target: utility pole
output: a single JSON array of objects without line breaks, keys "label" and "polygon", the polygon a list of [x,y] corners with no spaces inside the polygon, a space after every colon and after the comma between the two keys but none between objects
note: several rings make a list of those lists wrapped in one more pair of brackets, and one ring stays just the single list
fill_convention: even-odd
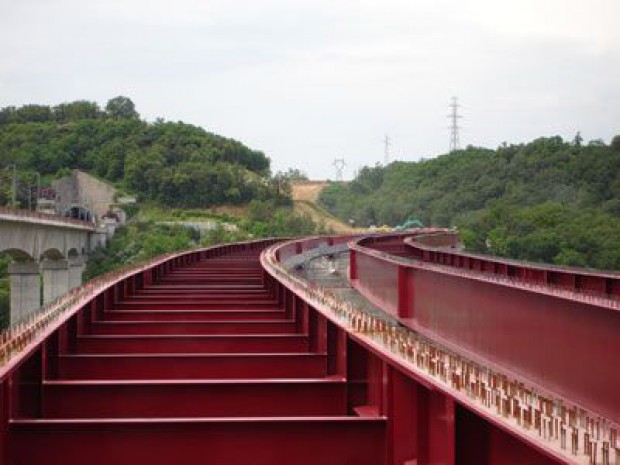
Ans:
[{"label": "utility pole", "polygon": [[384,165],[386,166],[389,164],[390,160],[389,154],[389,150],[391,143],[390,137],[386,134],[384,140]]},{"label": "utility pole", "polygon": [[450,129],[450,152],[460,149],[459,129],[458,120],[463,117],[457,113],[460,106],[458,103],[458,97],[452,97],[451,102],[449,106],[451,108],[451,112],[448,116],[451,122]]},{"label": "utility pole", "polygon": [[17,164],[13,163],[13,170],[12,191],[12,206],[14,207],[16,206],[17,188],[17,182],[16,165]]},{"label": "utility pole", "polygon": [[336,158],[333,163],[332,165],[335,167],[336,171],[336,181],[342,181],[343,179],[343,172],[346,165],[344,158]]},{"label": "utility pole", "polygon": [[35,173],[37,177],[36,196],[35,201],[35,209],[39,210],[38,209],[38,202],[40,197],[41,187],[41,176],[39,172],[35,172]]}]

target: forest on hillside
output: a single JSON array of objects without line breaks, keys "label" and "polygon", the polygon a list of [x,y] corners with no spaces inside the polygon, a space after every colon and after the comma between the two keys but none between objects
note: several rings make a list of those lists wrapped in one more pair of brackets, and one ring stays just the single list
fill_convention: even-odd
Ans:
[{"label": "forest on hillside", "polygon": [[[16,207],[26,208],[34,206],[32,188],[37,185],[48,186],[52,180],[66,175],[73,169],[83,170],[138,198],[139,205],[127,212],[136,215],[125,228],[120,228],[106,248],[97,250],[90,256],[85,278],[88,279],[121,266],[141,261],[162,253],[185,248],[267,236],[307,235],[324,231],[324,227],[314,223],[310,216],[292,213],[289,180],[303,176],[298,170],[271,175],[270,160],[264,153],[249,148],[236,140],[213,134],[193,125],[159,119],[152,123],[141,120],[132,101],[127,96],[110,99],[104,109],[89,101],[75,101],[54,106],[30,105],[0,108],[0,205],[12,204],[14,172],[16,176]],[[8,255],[0,253],[0,329],[8,324],[10,289],[7,269],[10,259]],[[247,218],[218,218],[204,208],[223,204],[247,205]],[[174,223],[188,221],[214,221],[220,225],[202,237],[193,230]],[[237,226],[233,232],[220,226],[224,222]]]},{"label": "forest on hillside", "polygon": [[352,219],[360,226],[402,224],[407,218],[418,217],[425,225],[458,227],[468,250],[507,257],[565,265],[589,267],[620,271],[620,136],[616,136],[609,145],[599,140],[585,144],[578,135],[570,142],[558,137],[540,138],[526,144],[504,145],[495,150],[471,147],[432,159],[415,162],[394,162],[387,166],[364,167],[353,181],[347,184],[334,183],[323,191],[320,201],[324,207],[345,221]]},{"label": "forest on hillside", "polygon": [[[166,206],[190,208],[222,204],[244,204],[253,199],[269,199],[283,195],[281,179],[270,177],[270,161],[264,153],[249,148],[236,140],[213,134],[193,125],[159,119],[152,123],[141,120],[131,99],[122,96],[111,99],[103,110],[96,102],[82,101],[64,103],[56,106],[30,105],[0,108],[0,205],[10,201],[12,166],[16,167],[20,186],[34,185],[38,172],[45,181],[64,175],[71,169],[81,169],[112,183],[121,189],[139,195],[139,200],[154,202]],[[24,208],[27,204],[28,189],[21,188],[18,200]]]}]

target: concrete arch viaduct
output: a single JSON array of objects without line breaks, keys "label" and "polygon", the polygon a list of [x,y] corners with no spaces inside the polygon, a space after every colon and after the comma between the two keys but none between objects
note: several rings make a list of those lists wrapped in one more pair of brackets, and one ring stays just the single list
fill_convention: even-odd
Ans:
[{"label": "concrete arch viaduct", "polygon": [[[620,350],[620,279],[618,275],[533,265],[462,253],[457,249],[454,231],[424,228],[405,234],[367,236],[336,236],[245,242],[177,253],[89,282],[2,337],[0,348],[0,465],[156,464],[241,464],[480,465],[619,464],[620,378],[615,361]],[[331,284],[312,279],[302,270],[321,260],[338,262],[325,268],[331,273],[347,263],[347,273]]]},{"label": "concrete arch viaduct", "polygon": [[[0,251],[10,256],[12,261],[9,266],[9,272],[11,288],[11,322],[17,322],[38,309],[42,303],[48,303],[81,284],[87,255],[97,243],[98,239],[94,224],[56,216],[12,209],[0,208]],[[42,276],[43,282],[43,293],[42,297],[40,282]]]}]

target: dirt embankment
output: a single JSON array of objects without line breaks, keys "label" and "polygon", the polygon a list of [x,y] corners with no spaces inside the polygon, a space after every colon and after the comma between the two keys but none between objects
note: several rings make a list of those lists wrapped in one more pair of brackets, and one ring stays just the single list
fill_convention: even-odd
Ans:
[{"label": "dirt embankment", "polygon": [[292,184],[292,194],[293,200],[307,201],[317,203],[320,192],[329,184],[327,181],[298,181],[293,183]]},{"label": "dirt embankment", "polygon": [[352,228],[335,217],[326,211],[317,203],[320,193],[329,183],[326,181],[301,181],[292,183],[292,196],[294,203],[294,210],[298,213],[308,214],[316,223],[323,224],[327,227],[332,229],[336,233],[352,233],[360,230]]}]

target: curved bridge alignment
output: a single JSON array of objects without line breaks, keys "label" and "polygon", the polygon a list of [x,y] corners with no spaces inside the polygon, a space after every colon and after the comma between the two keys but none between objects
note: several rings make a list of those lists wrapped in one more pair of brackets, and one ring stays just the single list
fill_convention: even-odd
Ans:
[{"label": "curved bridge alignment", "polygon": [[[192,463],[248,464],[496,464],[614,463],[618,460],[617,425],[611,421],[619,408],[613,398],[606,416],[592,404],[554,394],[554,384],[546,391],[539,391],[506,360],[487,360],[485,350],[443,329],[440,307],[436,322],[419,284],[408,277],[419,269],[440,274],[445,266],[411,258],[405,236],[362,239],[344,235],[286,242],[258,241],[174,254],[86,285],[47,308],[39,317],[3,336],[0,375],[0,464],[188,464]],[[280,263],[305,263],[295,256],[339,249],[350,242],[352,283],[387,311],[385,318],[338,299],[335,295],[288,272]],[[447,231],[425,231],[412,246],[425,248],[419,242],[451,240]],[[468,292],[453,310],[466,336],[469,316],[460,309],[471,296]],[[581,391],[571,385],[565,391],[575,395]],[[380,248],[389,243],[390,254]],[[443,283],[437,276],[428,282]],[[460,277],[474,272],[461,270]],[[545,386],[545,378],[535,380]]]},{"label": "curved bridge alignment", "polygon": [[39,213],[10,209],[0,206],[0,252],[6,252],[17,261],[42,260],[47,259],[51,260],[86,254],[89,250],[89,234],[95,231],[94,224],[86,222]]},{"label": "curved bridge alignment", "polygon": [[316,316],[300,317],[299,310],[284,304],[284,289],[266,276],[257,258],[268,242],[232,245],[177,255],[138,271],[117,277],[66,309],[57,320],[12,357],[2,371],[2,464],[107,464],[111,463],[192,464],[203,461],[216,464],[343,463],[375,464],[384,461],[386,427],[384,418],[349,414],[347,410],[347,387],[343,362],[335,363],[327,348],[326,333],[317,326]]},{"label": "curved bridge alignment", "polygon": [[[620,350],[620,276],[563,268],[546,267],[467,254],[426,245],[429,240],[444,241],[442,245],[453,246],[455,237],[452,233],[424,236],[419,240],[397,236],[362,239],[352,246],[356,264],[354,284],[360,291],[394,315],[406,326],[473,358],[488,367],[496,367],[550,394],[567,398],[578,405],[616,422],[620,422],[620,373],[609,365]],[[386,250],[391,251],[391,256],[382,255]]]},{"label": "curved bridge alignment", "polygon": [[[420,430],[433,431],[428,421],[405,404],[404,411],[409,415],[410,423],[397,433],[400,440],[387,445],[410,459],[415,458],[423,463],[451,463],[450,458],[427,459],[434,447],[441,451],[452,450],[458,463],[615,463],[620,457],[617,440],[618,394],[611,389],[610,416],[600,416],[600,403],[579,404],[579,399],[559,395],[543,376],[534,383],[517,373],[509,363],[500,364],[467,346],[466,336],[461,347],[458,332],[451,339],[443,337],[440,314],[433,320],[435,310],[431,299],[428,308],[418,308],[427,312],[430,331],[419,325],[413,333],[402,326],[394,327],[390,322],[338,302],[333,302],[333,313],[342,317],[357,336],[379,352],[383,349],[383,361],[389,366],[407,374],[415,387],[400,392],[410,403],[420,390],[429,390],[445,402],[452,403],[447,411],[433,413],[433,418],[452,418],[452,422],[434,444],[424,441],[420,450],[414,450],[411,440]],[[353,284],[364,294],[404,324],[414,326],[416,316],[408,312],[419,283],[406,278],[406,267],[412,267],[412,263],[402,257],[408,253],[402,244],[404,235],[364,238],[351,243],[351,275]],[[468,294],[463,294],[462,302],[453,302],[452,316],[462,329],[464,335],[488,316],[483,313],[470,317],[462,314],[461,307],[467,309]],[[515,328],[498,326],[489,328],[480,337],[500,338],[524,327],[532,326],[532,321],[524,320]],[[440,240],[451,246],[453,242],[450,231],[425,230],[417,240],[423,243]],[[291,244],[278,249],[277,258],[287,261],[305,248],[299,244]],[[391,398],[395,391],[389,379],[375,380],[384,396]],[[513,283],[523,285],[532,292],[565,295],[563,290],[543,289],[525,282]],[[290,280],[282,270],[281,275],[289,282],[288,286],[312,294],[314,290],[295,280]],[[580,296],[583,303],[600,300],[606,303],[616,302],[613,296],[588,297]],[[436,289],[434,300],[442,302],[441,289]],[[545,300],[534,309],[545,314]],[[608,338],[608,342],[617,345],[619,340],[617,329],[615,338]],[[609,352],[601,351],[598,355],[609,361]],[[598,386],[592,380],[591,385],[603,390],[609,388]],[[564,346],[567,355],[572,350],[570,346]],[[574,394],[572,384],[565,391]],[[471,273],[455,273],[471,278]],[[364,261],[366,256],[373,257],[374,261]],[[536,356],[545,360],[545,353]],[[581,324],[590,325],[583,318]],[[572,290],[567,296],[574,297]]]}]

